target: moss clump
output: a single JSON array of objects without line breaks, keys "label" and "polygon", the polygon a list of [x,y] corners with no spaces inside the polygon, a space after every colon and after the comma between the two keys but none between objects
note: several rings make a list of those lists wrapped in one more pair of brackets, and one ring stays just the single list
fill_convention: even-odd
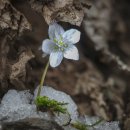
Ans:
[{"label": "moss clump", "polygon": [[67,103],[59,102],[53,99],[49,99],[49,97],[45,96],[38,96],[35,101],[35,103],[39,110],[40,109],[42,111],[50,111],[54,113],[54,112],[59,113],[63,113],[64,114],[68,113],[67,108],[66,108],[63,106],[69,104]]}]

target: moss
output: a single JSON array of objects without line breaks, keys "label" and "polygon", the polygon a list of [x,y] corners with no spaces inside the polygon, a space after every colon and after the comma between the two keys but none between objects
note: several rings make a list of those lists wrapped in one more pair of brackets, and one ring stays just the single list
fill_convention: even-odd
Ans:
[{"label": "moss", "polygon": [[67,103],[59,102],[53,99],[49,99],[49,97],[45,96],[38,96],[35,101],[36,106],[41,110],[45,111],[49,111],[59,113],[64,113],[62,114],[68,113],[67,108],[63,107],[69,103]]},{"label": "moss", "polygon": [[92,125],[88,125],[84,123],[78,122],[78,121],[72,124],[71,125],[78,130],[88,130],[88,128],[93,127],[99,124],[104,120],[101,119],[97,121],[93,124]]},{"label": "moss", "polygon": [[72,124],[73,127],[79,130],[88,130],[86,126],[86,124],[83,124],[79,122],[76,122]]}]

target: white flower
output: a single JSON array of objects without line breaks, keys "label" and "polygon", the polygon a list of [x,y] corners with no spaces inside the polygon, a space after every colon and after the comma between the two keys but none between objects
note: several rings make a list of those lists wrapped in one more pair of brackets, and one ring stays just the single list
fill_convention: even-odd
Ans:
[{"label": "white flower", "polygon": [[79,54],[77,49],[74,44],[78,42],[79,42],[80,38],[80,32],[78,30],[74,29],[72,29],[65,31],[64,30],[61,26],[56,23],[54,23],[49,26],[49,38],[51,39],[47,39],[43,41],[42,46],[42,51],[47,54],[51,54],[50,55],[49,61],[50,59],[50,65],[53,67],[57,67],[61,62],[63,58],[64,57],[68,59],[77,60],[79,59]]}]

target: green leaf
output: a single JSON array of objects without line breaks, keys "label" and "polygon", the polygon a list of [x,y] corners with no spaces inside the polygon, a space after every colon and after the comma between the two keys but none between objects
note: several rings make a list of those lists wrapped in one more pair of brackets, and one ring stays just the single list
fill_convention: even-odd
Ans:
[{"label": "green leaf", "polygon": [[71,125],[78,130],[89,130],[87,129],[95,126],[99,124],[104,120],[101,119],[97,121],[91,125],[88,125],[84,123],[84,124],[78,121],[72,124]]}]

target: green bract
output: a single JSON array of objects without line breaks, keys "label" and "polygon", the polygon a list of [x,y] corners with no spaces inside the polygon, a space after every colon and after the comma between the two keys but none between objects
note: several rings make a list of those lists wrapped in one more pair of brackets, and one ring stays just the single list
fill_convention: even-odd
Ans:
[{"label": "green bract", "polygon": [[49,97],[45,96],[40,96],[36,97],[36,98],[35,102],[37,106],[40,110],[47,111],[55,112],[60,113],[64,113],[62,114],[68,113],[67,108],[66,108],[63,106],[68,104],[69,103],[65,103],[59,102],[53,99],[49,99]]}]

